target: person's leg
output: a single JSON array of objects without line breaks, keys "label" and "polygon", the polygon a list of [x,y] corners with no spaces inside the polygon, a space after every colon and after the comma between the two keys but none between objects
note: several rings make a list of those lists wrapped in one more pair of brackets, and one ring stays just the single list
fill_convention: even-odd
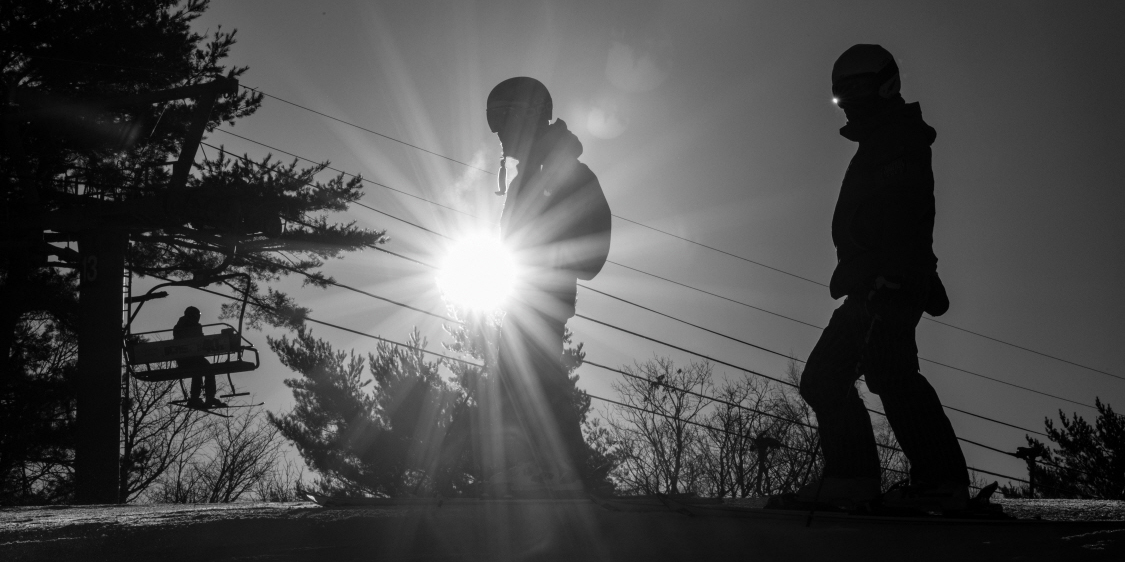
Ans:
[{"label": "person's leg", "polygon": [[934,389],[920,373],[915,335],[915,327],[921,316],[921,311],[899,307],[885,312],[873,332],[865,363],[869,366],[865,370],[869,389],[881,398],[888,421],[911,467],[911,481],[917,483],[946,483],[969,484],[965,460],[954,431]]},{"label": "person's leg", "polygon": [[544,306],[511,305],[506,315],[502,331],[498,373],[500,379],[503,428],[504,466],[532,463],[543,478],[572,480],[579,477],[585,448],[578,418],[571,399],[570,384],[562,363],[564,320],[544,313]]},{"label": "person's leg", "polygon": [[492,402],[492,465],[501,470],[512,465],[533,461],[525,410],[521,405],[529,399],[525,374],[531,372],[528,342],[529,338],[526,332],[526,311],[512,307],[506,313],[501,330],[498,357],[497,382],[493,385]]},{"label": "person's leg", "polygon": [[205,396],[208,401],[211,401],[215,399],[216,391],[216,378],[214,374],[210,374],[205,376]]},{"label": "person's leg", "polygon": [[581,431],[580,421],[573,400],[572,386],[562,361],[563,343],[565,320],[550,318],[542,318],[545,339],[541,352],[536,359],[535,370],[550,415],[543,425],[545,430],[554,433],[553,439],[538,439],[537,443],[558,442],[559,450],[543,453],[551,458],[559,473],[572,472],[575,476],[583,474],[586,447]]},{"label": "person's leg", "polygon": [[880,478],[880,463],[869,415],[855,385],[858,378],[857,365],[870,320],[859,300],[850,296],[835,312],[809,357],[801,378],[800,393],[816,414],[820,443],[825,462],[823,476],[839,478]]},{"label": "person's leg", "polygon": [[194,400],[200,398],[203,383],[201,375],[196,375],[191,378],[190,391],[190,398]]}]

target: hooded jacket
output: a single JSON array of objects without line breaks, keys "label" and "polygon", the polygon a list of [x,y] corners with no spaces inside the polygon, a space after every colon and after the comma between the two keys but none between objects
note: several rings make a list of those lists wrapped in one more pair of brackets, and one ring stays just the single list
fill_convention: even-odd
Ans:
[{"label": "hooded jacket", "polygon": [[591,280],[601,269],[608,255],[610,241],[611,213],[600,184],[592,171],[577,160],[583,150],[580,142],[561,119],[556,119],[535,142],[524,162],[520,162],[517,175],[509,187],[501,220],[501,233],[506,244],[516,252],[517,263],[537,270],[537,277],[552,277],[555,285],[568,279],[572,289],[577,279]]},{"label": "hooded jacket", "polygon": [[936,276],[937,259],[932,249],[932,234],[935,216],[934,187],[930,147],[936,138],[936,131],[923,121],[919,103],[900,103],[869,120],[850,123],[841,129],[841,135],[860,144],[846,172],[832,220],[832,238],[836,247],[838,262],[830,281],[830,291],[833,298],[854,294],[867,294],[878,276],[913,283],[929,283],[933,294],[926,306],[927,312],[941,314],[948,305],[943,288]]}]

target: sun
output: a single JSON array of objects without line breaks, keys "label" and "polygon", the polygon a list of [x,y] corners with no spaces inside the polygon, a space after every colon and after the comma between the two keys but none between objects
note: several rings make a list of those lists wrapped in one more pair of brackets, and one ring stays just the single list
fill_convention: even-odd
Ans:
[{"label": "sun", "polygon": [[516,279],[517,269],[513,256],[496,236],[480,234],[459,238],[450,247],[437,276],[437,284],[445,299],[453,304],[480,311],[489,311],[499,308],[511,292]]}]

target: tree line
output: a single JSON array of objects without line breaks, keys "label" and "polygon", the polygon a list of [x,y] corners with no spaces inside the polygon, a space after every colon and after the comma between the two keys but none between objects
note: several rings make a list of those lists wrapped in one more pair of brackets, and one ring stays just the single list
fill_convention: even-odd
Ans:
[{"label": "tree line", "polygon": [[[280,453],[282,443],[292,443],[314,475],[310,487],[332,494],[473,496],[486,477],[471,439],[484,429],[477,396],[488,383],[496,344],[496,318],[467,316],[467,325],[449,329],[444,351],[486,367],[425,357],[426,341],[415,331],[404,348],[383,344],[367,355],[337,350],[302,326],[309,309],[269,285],[294,271],[318,288],[333,282],[320,270],[327,260],[386,240],[385,233],[327,220],[363,195],[359,178],[316,181],[327,163],[304,168],[265,159],[231,158],[224,150],[198,164],[184,186],[193,195],[162,220],[149,224],[125,211],[120,216],[143,225],[130,234],[124,260],[135,275],[185,280],[204,273],[241,272],[251,275],[249,326],[277,326],[291,331],[268,345],[297,376],[286,380],[296,400],[292,411],[273,413],[250,407],[227,419],[169,406],[178,384],[123,380],[120,486],[121,501],[232,501],[246,497],[294,499],[302,470]],[[206,0],[63,0],[56,2],[14,0],[0,10],[0,115],[4,121],[0,158],[0,422],[0,505],[62,503],[73,501],[78,339],[80,303],[71,234],[50,231],[37,221],[53,213],[95,213],[107,208],[138,209],[167,197],[171,174],[163,165],[178,156],[197,105],[189,99],[148,106],[113,106],[112,99],[242,76],[249,69],[222,65],[236,43],[234,31],[194,32],[190,26],[208,7]],[[622,367],[614,404],[596,407],[576,383],[584,352],[568,338],[565,359],[587,443],[586,469],[599,492],[628,494],[679,493],[742,498],[792,491],[820,472],[814,415],[791,387],[766,380],[726,377],[704,361],[679,365],[659,356]],[[1030,485],[1008,487],[1011,495],[1125,499],[1125,421],[1099,400],[1093,424],[1076,414],[1045,421],[1049,443],[1028,437]],[[207,119],[206,131],[255,113],[263,96],[242,90],[219,98]],[[883,420],[875,421],[886,485],[909,470]],[[793,384],[800,379],[795,362],[786,375]]]}]

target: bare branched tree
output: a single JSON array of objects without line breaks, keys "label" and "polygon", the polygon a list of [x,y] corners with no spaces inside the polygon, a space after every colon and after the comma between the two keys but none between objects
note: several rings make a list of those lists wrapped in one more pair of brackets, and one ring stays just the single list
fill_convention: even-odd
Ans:
[{"label": "bare branched tree", "polygon": [[760,379],[741,378],[724,382],[717,390],[715,404],[705,423],[706,442],[703,449],[708,487],[705,495],[716,497],[745,497],[761,494],[771,486],[770,461],[780,443],[778,437],[784,438],[788,423],[769,415],[774,406],[773,390],[768,382]]},{"label": "bare branched tree", "polygon": [[168,402],[176,398],[179,385],[177,381],[144,382],[129,378],[127,400],[123,408],[123,442],[120,483],[121,502],[135,501],[170,468],[190,458],[204,446],[212,420],[205,414],[196,410],[178,407]]},{"label": "bare branched tree", "polygon": [[[643,494],[688,492],[713,497],[747,498],[794,492],[820,475],[823,466],[815,414],[798,392],[802,369],[794,359],[788,363],[785,383],[753,378],[732,378],[714,386],[710,363],[692,364],[686,369],[676,369],[668,358],[658,358],[625,371],[642,378],[628,378],[614,386],[622,403],[605,416],[609,431],[598,440],[608,455],[622,462],[613,474],[623,493]],[[882,469],[884,490],[904,478],[910,467],[884,417],[873,418]]]},{"label": "bare branched tree", "polygon": [[207,444],[201,452],[190,458],[178,459],[159,481],[151,497],[156,501],[174,503],[225,503],[237,500],[261,482],[271,476],[281,456],[282,439],[277,429],[267,422],[260,407],[251,407],[234,416],[210,423],[207,433]]},{"label": "bare branched tree", "polygon": [[691,363],[685,368],[676,368],[671,359],[657,356],[652,360],[622,369],[638,378],[628,377],[613,385],[626,407],[618,407],[616,415],[607,419],[617,445],[621,463],[613,473],[623,491],[643,494],[664,493],[671,494],[697,492],[702,479],[701,448],[704,436],[698,424],[702,422],[702,412],[709,405],[705,400],[684,390],[706,395],[711,388],[712,366],[708,363]]},{"label": "bare branched tree", "polygon": [[290,502],[305,499],[302,495],[304,470],[300,463],[294,461],[286,455],[283,455],[284,462],[278,462],[265,477],[256,482],[251,495],[259,501],[270,502]]}]

